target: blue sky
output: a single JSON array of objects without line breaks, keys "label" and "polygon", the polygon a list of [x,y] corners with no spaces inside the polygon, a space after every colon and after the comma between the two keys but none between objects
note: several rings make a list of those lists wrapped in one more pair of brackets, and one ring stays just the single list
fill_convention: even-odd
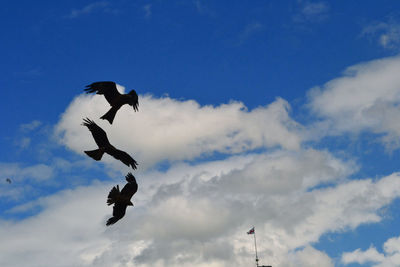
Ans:
[{"label": "blue sky", "polygon": [[[117,1],[6,1],[0,11],[2,39],[1,52],[0,100],[2,129],[0,133],[0,232],[2,239],[0,266],[173,266],[248,266],[254,263],[253,239],[245,233],[255,225],[261,264],[278,266],[400,266],[400,248],[399,218],[400,176],[399,172],[400,125],[400,18],[398,1],[200,1]],[[88,130],[80,125],[83,117],[89,117],[105,129],[112,143],[133,155],[140,167],[134,172],[140,187],[125,218],[108,229],[104,225],[112,210],[105,205],[107,193],[116,184],[123,185],[127,167],[107,155],[101,163],[92,160],[82,153],[96,146]],[[83,94],[84,87],[94,81],[115,80],[121,92],[135,89],[139,95],[139,113],[128,107],[121,108],[112,127],[98,118],[109,109],[103,97]]]}]

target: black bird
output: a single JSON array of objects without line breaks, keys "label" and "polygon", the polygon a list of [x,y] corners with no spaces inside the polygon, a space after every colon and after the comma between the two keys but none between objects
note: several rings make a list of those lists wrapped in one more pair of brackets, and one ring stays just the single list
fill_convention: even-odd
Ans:
[{"label": "black bird", "polygon": [[107,137],[106,132],[93,121],[88,118],[86,118],[82,124],[83,126],[87,126],[91,133],[95,141],[99,148],[95,150],[87,151],[83,151],[90,157],[97,161],[101,160],[104,153],[106,153],[112,156],[116,159],[122,161],[125,165],[130,166],[134,169],[138,168],[137,167],[137,163],[130,155],[123,151],[117,149],[111,145]]},{"label": "black bird", "polygon": [[107,199],[107,205],[111,205],[114,204],[113,209],[113,217],[109,218],[106,223],[107,226],[111,225],[115,223],[119,220],[124,217],[126,210],[127,206],[133,206],[133,203],[131,201],[132,196],[136,193],[138,189],[138,185],[134,176],[130,172],[126,176],[127,183],[120,192],[118,185],[113,187],[110,192]]},{"label": "black bird", "polygon": [[6,183],[7,181],[10,185],[11,183],[12,182],[10,178],[6,178]]},{"label": "black bird", "polygon": [[83,90],[87,93],[95,93],[100,95],[104,95],[106,99],[111,106],[110,110],[100,118],[108,120],[111,125],[117,112],[123,104],[127,104],[133,107],[134,111],[138,111],[138,107],[139,105],[138,100],[138,96],[135,90],[131,90],[128,94],[120,94],[117,89],[115,82],[109,81],[103,81],[101,82],[95,82],[91,84],[85,87],[87,88]]}]

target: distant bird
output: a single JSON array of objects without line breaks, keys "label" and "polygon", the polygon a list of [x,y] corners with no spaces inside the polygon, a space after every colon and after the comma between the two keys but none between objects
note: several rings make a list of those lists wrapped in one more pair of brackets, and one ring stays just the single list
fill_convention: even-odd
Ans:
[{"label": "distant bird", "polygon": [[6,178],[6,183],[7,181],[10,185],[11,183],[12,182],[10,178]]},{"label": "distant bird", "polygon": [[104,153],[106,153],[112,156],[116,159],[122,161],[125,165],[130,166],[134,169],[136,169],[138,164],[130,155],[123,151],[117,149],[111,145],[107,137],[106,132],[93,121],[88,118],[87,117],[81,125],[88,127],[95,141],[99,148],[95,150],[87,151],[83,151],[90,157],[97,161],[101,160]]},{"label": "distant bird", "polygon": [[139,105],[138,100],[138,96],[135,90],[131,90],[128,94],[120,94],[117,89],[115,82],[109,81],[103,81],[101,82],[95,82],[91,84],[85,87],[87,88],[83,90],[87,93],[95,93],[100,95],[104,95],[106,99],[111,106],[110,110],[100,118],[103,119],[108,120],[110,124],[112,124],[115,116],[120,107],[127,104],[133,107],[134,111],[138,111],[138,107]]},{"label": "distant bird", "polygon": [[138,189],[138,185],[134,176],[130,172],[126,176],[127,183],[120,192],[118,185],[113,187],[110,192],[107,199],[107,205],[111,205],[114,204],[113,209],[113,217],[109,218],[106,223],[107,226],[111,225],[115,223],[119,220],[124,217],[126,210],[127,206],[133,206],[133,203],[131,201],[132,196],[136,193]]}]

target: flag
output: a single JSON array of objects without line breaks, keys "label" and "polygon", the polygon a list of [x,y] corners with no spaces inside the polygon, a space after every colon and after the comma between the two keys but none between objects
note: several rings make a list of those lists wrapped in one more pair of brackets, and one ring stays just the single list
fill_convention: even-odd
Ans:
[{"label": "flag", "polygon": [[255,228],[254,227],[248,231],[247,234],[254,234],[255,232]]}]

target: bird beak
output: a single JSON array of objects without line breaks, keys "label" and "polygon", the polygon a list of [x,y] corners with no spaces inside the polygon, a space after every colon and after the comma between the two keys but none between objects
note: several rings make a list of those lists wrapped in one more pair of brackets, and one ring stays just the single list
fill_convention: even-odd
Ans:
[{"label": "bird beak", "polygon": [[134,206],[132,202],[128,202],[130,203],[127,205]]}]

